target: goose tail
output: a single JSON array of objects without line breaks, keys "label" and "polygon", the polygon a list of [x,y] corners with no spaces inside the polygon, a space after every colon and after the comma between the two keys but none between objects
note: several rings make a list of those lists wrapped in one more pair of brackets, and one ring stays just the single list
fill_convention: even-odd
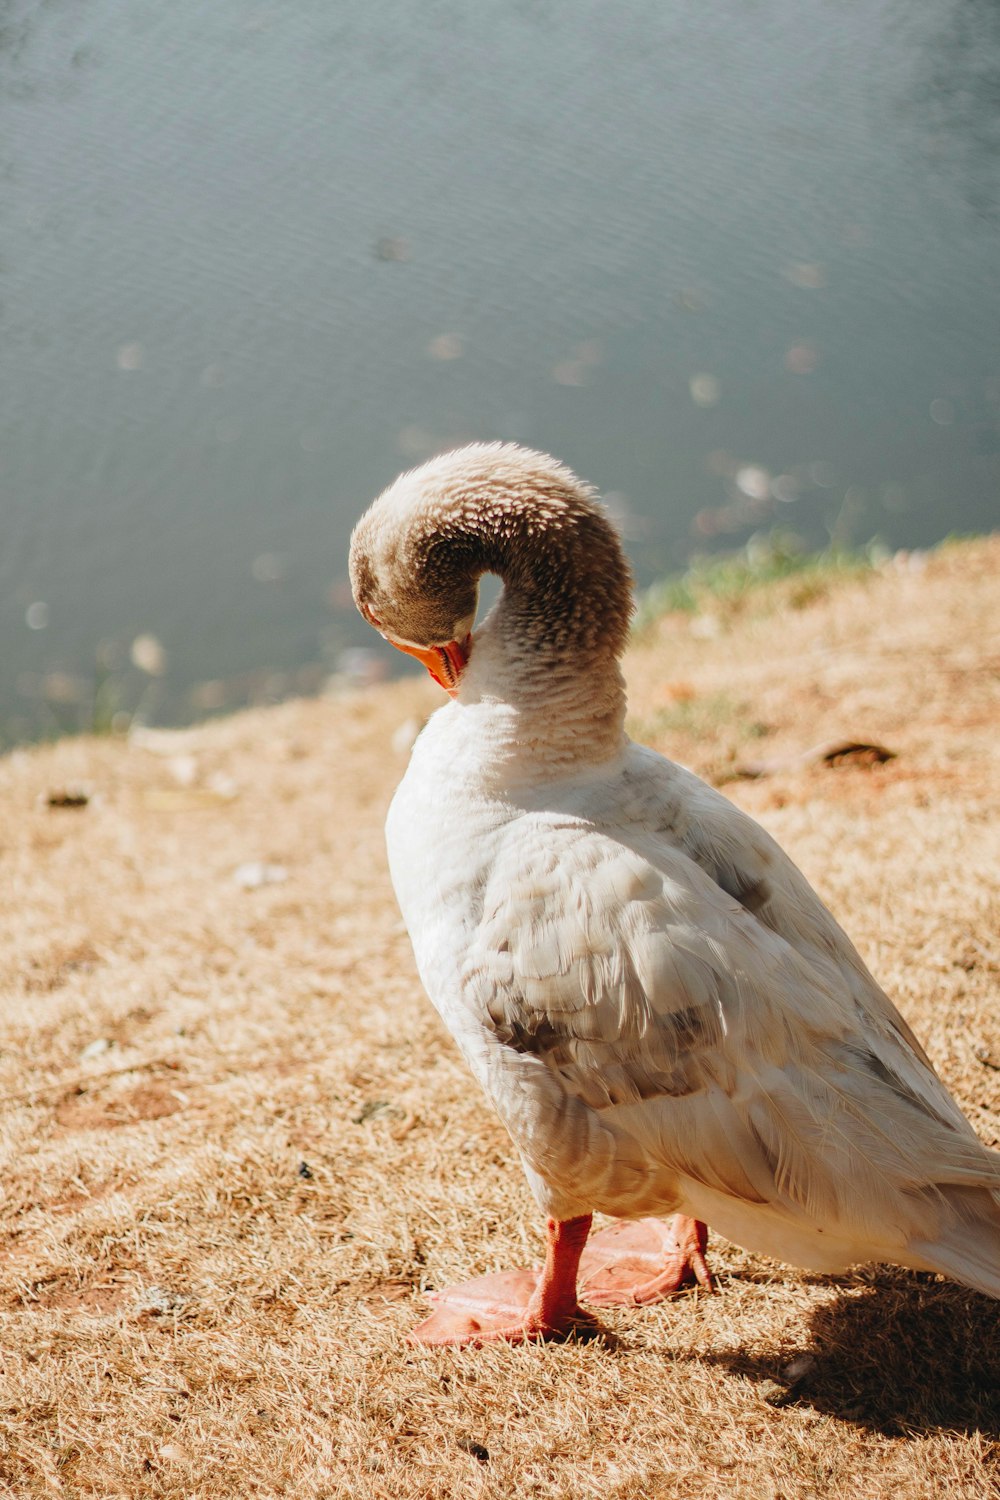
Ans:
[{"label": "goose tail", "polygon": [[911,1242],[912,1264],[939,1272],[985,1295],[1000,1299],[1000,1190],[986,1187],[970,1188],[950,1185],[941,1191],[950,1213],[947,1231],[934,1242]]}]

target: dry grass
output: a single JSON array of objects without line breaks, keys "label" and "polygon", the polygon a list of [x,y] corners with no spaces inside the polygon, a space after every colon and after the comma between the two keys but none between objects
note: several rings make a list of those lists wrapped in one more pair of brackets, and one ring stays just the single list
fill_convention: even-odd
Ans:
[{"label": "dry grass", "polygon": [[[541,1230],[506,1137],[477,1096],[417,984],[384,869],[380,824],[405,756],[389,747],[399,723],[435,705],[435,690],[414,680],[347,701],[299,703],[215,723],[142,746],[80,740],[13,754],[0,763],[0,844],[5,896],[0,922],[4,1190],[1,1274],[0,1495],[129,1497],[615,1497],[948,1497],[977,1500],[1000,1493],[1000,1307],[938,1280],[884,1268],[841,1279],[804,1276],[713,1240],[722,1293],[602,1318],[603,1336],[586,1344],[463,1352],[408,1350],[401,1334],[422,1313],[422,1289],[535,1254]],[[766,823],[805,868],[919,1032],[985,1140],[1000,1144],[997,738],[1000,662],[996,607],[1000,543],[948,547],[922,571],[839,581],[823,596],[725,616],[714,639],[680,615],[648,631],[628,662],[636,727],[686,762],[723,779],[734,761],[846,736],[882,740],[899,758],[878,769],[815,767],[725,789]],[[284,865],[286,881],[242,890],[232,871],[252,859]],[[92,795],[85,809],[48,807],[44,794],[83,783]]]}]

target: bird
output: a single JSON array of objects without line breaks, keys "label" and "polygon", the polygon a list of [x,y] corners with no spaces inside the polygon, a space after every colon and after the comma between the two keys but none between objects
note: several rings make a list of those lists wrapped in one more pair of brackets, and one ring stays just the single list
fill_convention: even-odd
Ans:
[{"label": "bird", "polygon": [[[648,1304],[692,1284],[712,1291],[706,1225],[745,1249],[828,1274],[874,1260],[932,1272],[1000,1298],[1000,1155],[982,1144],[907,1024],[792,859],[757,822],[693,773],[627,738],[622,666],[633,606],[633,578],[617,531],[594,490],[553,457],[507,442],[472,444],[437,456],[396,479],[367,509],[353,530],[348,567],[358,610],[392,645],[422,662],[450,697],[421,730],[385,821],[389,870],[423,986],[511,1137],[546,1227],[545,1264],[501,1271],[437,1291],[432,1313],[408,1335],[416,1345],[475,1345],[564,1337],[591,1319],[590,1307]],[[480,578],[497,574],[503,588],[485,619],[475,624]],[[592,1235],[595,1212],[615,1222]]]}]

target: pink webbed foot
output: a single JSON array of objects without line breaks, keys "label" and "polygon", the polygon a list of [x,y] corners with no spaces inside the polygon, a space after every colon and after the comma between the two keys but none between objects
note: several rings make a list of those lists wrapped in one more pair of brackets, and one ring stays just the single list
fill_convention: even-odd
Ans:
[{"label": "pink webbed foot", "polygon": [[582,1300],[593,1306],[639,1306],[673,1296],[687,1285],[696,1284],[711,1292],[715,1287],[705,1256],[708,1229],[700,1222],[677,1214],[669,1223],[653,1218],[617,1222],[593,1236],[582,1255],[579,1270],[579,1293]]},{"label": "pink webbed foot", "polygon": [[582,1299],[594,1306],[637,1306],[667,1298],[694,1282],[711,1292],[715,1287],[705,1257],[708,1230],[701,1222],[678,1215],[669,1223],[651,1218],[631,1222],[619,1221],[594,1236],[585,1249],[591,1217],[548,1222],[545,1267],[490,1274],[431,1294],[436,1310],[409,1335],[409,1342],[420,1345],[476,1346],[495,1341],[517,1343],[560,1337],[592,1321],[577,1301],[577,1285]]},{"label": "pink webbed foot", "polygon": [[519,1270],[490,1274],[431,1294],[436,1310],[410,1333],[408,1342],[421,1345],[474,1346],[496,1341],[516,1343],[565,1336],[577,1323],[589,1323],[588,1315],[580,1308],[576,1295],[577,1268],[590,1225],[590,1215],[573,1220],[548,1222],[546,1263],[540,1270]]},{"label": "pink webbed foot", "polygon": [[423,1345],[473,1346],[499,1341],[518,1343],[564,1336],[578,1323],[589,1322],[587,1314],[575,1303],[562,1309],[555,1315],[543,1316],[539,1296],[541,1273],[536,1270],[521,1269],[487,1275],[431,1293],[435,1311],[408,1334],[408,1342]]}]

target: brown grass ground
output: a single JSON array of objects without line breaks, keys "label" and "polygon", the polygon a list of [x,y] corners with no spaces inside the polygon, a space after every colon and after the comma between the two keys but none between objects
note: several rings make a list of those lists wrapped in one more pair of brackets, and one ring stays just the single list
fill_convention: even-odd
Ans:
[{"label": "brown grass ground", "polygon": [[[542,1230],[510,1147],[419,989],[386,875],[380,826],[406,752],[391,745],[401,722],[436,705],[435,688],[413,680],[349,699],[296,703],[141,741],[77,740],[15,753],[0,762],[3,1217],[0,1245],[0,1495],[129,1497],[632,1497],[985,1497],[1000,1494],[1000,1306],[937,1279],[881,1267],[838,1279],[802,1274],[712,1240],[721,1293],[603,1317],[604,1335],[591,1343],[471,1352],[409,1350],[401,1336],[422,1312],[424,1288],[536,1255]],[[697,621],[672,616],[646,632],[629,659],[635,734],[723,781],[736,760],[782,755],[837,736],[880,740],[899,754],[883,768],[813,766],[726,785],[726,792],[765,823],[805,869],[913,1024],[985,1141],[1000,1144],[997,867],[1000,540],[944,548],[921,571],[893,571],[847,582],[777,585]],[[232,872],[255,859],[285,866],[287,880],[245,890]],[[47,806],[47,793],[84,783],[92,797],[84,809]]]}]

